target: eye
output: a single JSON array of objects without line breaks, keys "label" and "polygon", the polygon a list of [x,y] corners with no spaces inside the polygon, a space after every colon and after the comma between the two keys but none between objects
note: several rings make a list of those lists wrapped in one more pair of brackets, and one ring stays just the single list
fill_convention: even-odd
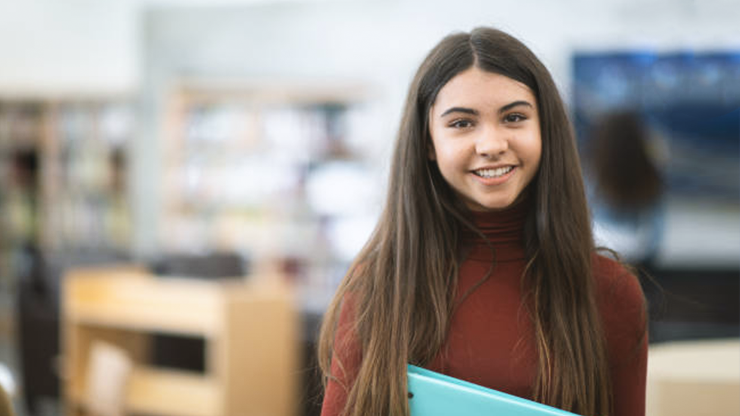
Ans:
[{"label": "eye", "polygon": [[465,129],[470,128],[474,126],[474,122],[472,120],[466,119],[458,119],[451,121],[448,126],[452,128],[463,129]]},{"label": "eye", "polygon": [[515,123],[527,120],[526,116],[520,113],[509,113],[511,114],[507,114],[504,118],[505,123]]}]

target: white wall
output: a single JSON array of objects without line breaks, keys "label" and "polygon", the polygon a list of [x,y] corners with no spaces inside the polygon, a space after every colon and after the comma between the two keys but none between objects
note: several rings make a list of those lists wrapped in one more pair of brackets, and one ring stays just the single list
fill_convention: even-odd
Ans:
[{"label": "white wall", "polygon": [[[467,30],[479,25],[495,25],[526,41],[550,69],[567,98],[570,78],[569,55],[576,49],[646,46],[660,49],[740,47],[740,3],[733,0],[615,0],[592,2],[585,0],[521,0],[513,3],[496,0],[351,0],[317,1],[221,0],[217,2],[202,0],[0,0],[0,94],[17,93],[56,94],[83,91],[103,92],[132,91],[141,98],[142,128],[133,148],[132,194],[136,219],[136,245],[141,253],[156,249],[155,234],[159,201],[154,179],[159,174],[158,115],[161,110],[162,88],[169,77],[185,74],[214,75],[309,77],[359,79],[376,86],[387,117],[384,128],[390,141],[409,80],[426,51],[442,37],[453,30]],[[740,231],[731,241],[740,247]]]},{"label": "white wall", "polygon": [[[582,0],[526,0],[511,2],[491,0],[432,1],[413,0],[409,1],[307,0],[297,1],[249,0],[0,0],[0,93],[21,92],[133,91],[138,86],[141,70],[139,29],[143,10],[152,7],[229,7],[254,8],[262,17],[262,24],[253,28],[255,38],[264,38],[270,27],[279,27],[282,33],[271,40],[294,39],[301,28],[321,31],[327,24],[343,35],[334,38],[325,69],[329,71],[353,70],[362,61],[361,54],[384,55],[382,66],[375,66],[372,72],[399,78],[398,67],[406,68],[405,76],[423,51],[444,34],[454,29],[468,29],[479,24],[493,24],[508,30],[524,39],[539,53],[559,79],[567,80],[567,52],[577,46],[656,45],[660,47],[713,47],[717,45],[740,44],[737,20],[740,15],[740,4],[732,0],[613,0],[597,2]],[[356,50],[346,47],[359,37],[366,49]],[[360,32],[348,38],[342,29]],[[298,53],[287,43],[285,52]],[[308,59],[297,66],[310,65],[310,56],[303,56]],[[321,16],[314,24],[309,19]]]},{"label": "white wall", "polygon": [[119,94],[134,91],[138,81],[138,64],[137,60],[138,40],[137,8],[130,1],[114,0],[103,1],[89,0],[1,0],[0,5],[0,95],[39,95],[46,96],[76,94]]}]

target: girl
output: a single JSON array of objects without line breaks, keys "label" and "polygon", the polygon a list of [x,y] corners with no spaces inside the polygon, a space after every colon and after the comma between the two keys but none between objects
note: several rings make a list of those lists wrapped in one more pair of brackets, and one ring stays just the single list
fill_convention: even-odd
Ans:
[{"label": "girl", "polygon": [[433,49],[422,64],[411,85],[393,157],[386,206],[373,235],[350,268],[326,314],[319,341],[319,361],[327,381],[322,415],[371,416],[408,415],[405,364],[409,363],[488,387],[585,415],[643,416],[647,349],[643,296],[637,279],[616,262],[595,253],[574,136],[556,87],[546,69],[525,45],[499,30],[483,28],[448,36]]}]

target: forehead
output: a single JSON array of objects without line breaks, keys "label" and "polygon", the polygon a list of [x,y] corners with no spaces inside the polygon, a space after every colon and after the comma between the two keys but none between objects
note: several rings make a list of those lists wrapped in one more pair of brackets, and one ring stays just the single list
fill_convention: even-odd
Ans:
[{"label": "forehead", "polygon": [[440,113],[453,106],[462,106],[482,110],[490,109],[495,110],[504,105],[521,100],[529,102],[536,108],[536,99],[531,89],[522,83],[500,74],[485,71],[476,67],[472,67],[458,74],[442,87],[436,98],[432,108],[434,113]]}]

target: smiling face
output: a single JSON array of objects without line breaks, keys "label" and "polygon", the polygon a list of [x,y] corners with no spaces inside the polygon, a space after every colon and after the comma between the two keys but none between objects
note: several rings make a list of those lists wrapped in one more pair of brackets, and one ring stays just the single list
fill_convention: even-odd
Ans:
[{"label": "smiling face", "polygon": [[436,162],[443,177],[470,209],[477,211],[492,211],[507,208],[514,203],[538,171],[542,148],[539,117],[536,99],[530,89],[525,85],[508,77],[472,67],[458,74],[443,86],[430,110],[429,128],[432,141],[428,157]]}]

